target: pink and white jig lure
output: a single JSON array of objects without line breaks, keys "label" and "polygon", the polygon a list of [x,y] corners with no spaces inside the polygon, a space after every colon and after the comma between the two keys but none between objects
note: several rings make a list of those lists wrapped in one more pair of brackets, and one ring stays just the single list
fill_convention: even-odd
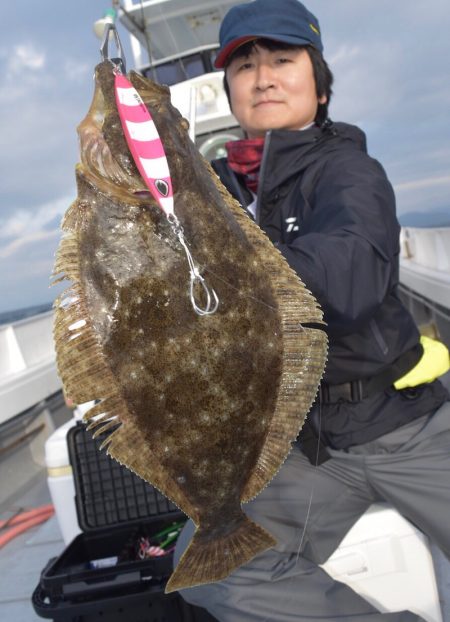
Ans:
[{"label": "pink and white jig lure", "polygon": [[163,145],[153,120],[148,110],[137,91],[124,75],[116,73],[115,80],[115,92],[118,111],[127,143],[136,165],[147,186],[166,216],[174,217],[173,188],[168,164]]}]

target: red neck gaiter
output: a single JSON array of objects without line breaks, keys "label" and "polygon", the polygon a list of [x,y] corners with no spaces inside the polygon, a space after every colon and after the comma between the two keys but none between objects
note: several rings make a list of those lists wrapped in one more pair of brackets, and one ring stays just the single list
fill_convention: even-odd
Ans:
[{"label": "red neck gaiter", "polygon": [[229,166],[235,172],[244,176],[247,187],[255,193],[257,192],[259,178],[259,174],[265,138],[256,138],[254,139],[245,139],[227,142],[225,145],[227,152]]}]

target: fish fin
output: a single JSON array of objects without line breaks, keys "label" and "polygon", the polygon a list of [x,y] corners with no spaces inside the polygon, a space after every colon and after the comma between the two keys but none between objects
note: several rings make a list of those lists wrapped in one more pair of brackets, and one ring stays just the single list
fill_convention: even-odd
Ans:
[{"label": "fish fin", "polygon": [[276,540],[263,528],[251,520],[242,511],[242,516],[236,525],[235,529],[223,536],[218,535],[214,538],[206,538],[200,526],[196,531],[189,545],[180,559],[165,588],[166,593],[181,589],[203,584],[219,581],[225,578],[234,570],[249,561],[256,555],[276,545]]},{"label": "fish fin", "polygon": [[[196,521],[197,513],[175,481],[165,476],[161,468],[161,460],[154,453],[133,423],[133,419],[120,392],[91,322],[84,293],[80,284],[79,249],[76,235],[67,229],[58,249],[53,275],[59,280],[64,279],[72,280],[72,285],[56,299],[54,304],[55,312],[53,333],[57,355],[57,366],[66,394],[78,404],[99,400],[84,416],[94,436],[107,431],[102,447],[107,447],[107,453],[116,460],[153,485],[169,498],[185,513]],[[70,222],[70,214],[65,220]]]},{"label": "fish fin", "polygon": [[91,323],[84,294],[80,285],[79,250],[76,235],[67,231],[61,241],[57,254],[53,275],[72,282],[71,286],[57,298],[54,304],[54,320],[53,333],[57,358],[57,368],[66,393],[77,405],[99,399],[112,401],[118,410],[127,408],[115,386],[115,382]]},{"label": "fish fin", "polygon": [[289,454],[292,443],[298,435],[317,392],[318,384],[326,361],[327,345],[327,339],[324,331],[306,328],[297,329],[293,327],[283,331],[284,348],[287,353],[283,365],[283,369],[276,407],[262,451],[241,496],[241,503],[247,502],[256,496],[273,478]]},{"label": "fish fin", "polygon": [[151,444],[144,439],[141,432],[132,420],[127,420],[125,424],[108,436],[104,444],[107,448],[107,453],[118,462],[124,465],[140,477],[151,484],[159,490],[170,500],[197,523],[198,519],[198,513],[179,486],[166,472],[161,466],[161,457],[152,449]]},{"label": "fish fin", "polygon": [[306,287],[298,275],[289,265],[286,260],[265,233],[249,216],[240,205],[228,192],[209,163],[204,159],[205,165],[209,172],[212,180],[227,206],[250,242],[256,253],[263,263],[265,269],[269,275],[276,299],[281,298],[284,306],[284,312],[283,316],[286,320],[290,319],[292,324],[324,324],[322,311],[314,296]]},{"label": "fish fin", "polygon": [[167,104],[170,102],[171,96],[170,90],[168,86],[149,81],[149,80],[140,74],[133,70],[131,70],[127,76],[134,87],[139,93],[141,97],[147,106],[151,103],[153,107],[161,106],[161,101],[163,101]]},{"label": "fish fin", "polygon": [[228,193],[207,162],[212,178],[239,225],[251,243],[269,275],[275,298],[278,302],[278,311],[282,325],[283,366],[274,415],[261,453],[241,496],[241,502],[245,503],[255,497],[273,478],[288,455],[292,443],[296,438],[314,399],[323,373],[327,355],[327,337],[325,332],[318,328],[307,328],[303,324],[323,324],[323,315],[317,301],[279,251],[274,253],[275,248],[264,232],[252,221],[239,204]]}]

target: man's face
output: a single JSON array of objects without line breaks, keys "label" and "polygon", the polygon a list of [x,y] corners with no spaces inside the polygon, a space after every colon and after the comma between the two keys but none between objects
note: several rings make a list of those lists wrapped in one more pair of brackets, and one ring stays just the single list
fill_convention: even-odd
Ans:
[{"label": "man's face", "polygon": [[256,44],[252,47],[248,56],[234,58],[226,69],[226,75],[230,91],[230,98],[232,110],[242,128],[246,131],[249,138],[263,137],[266,131],[272,129],[280,129],[297,130],[313,122],[317,112],[318,103],[326,103],[326,96],[317,97],[312,64],[307,51],[303,49],[268,50]]}]

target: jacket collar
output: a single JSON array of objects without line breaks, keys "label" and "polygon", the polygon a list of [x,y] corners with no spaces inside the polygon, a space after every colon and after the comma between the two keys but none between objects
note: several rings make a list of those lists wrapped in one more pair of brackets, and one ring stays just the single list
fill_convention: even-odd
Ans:
[{"label": "jacket collar", "polygon": [[267,142],[261,190],[265,193],[270,192],[284,184],[292,177],[301,173],[325,153],[330,153],[343,147],[353,150],[366,152],[366,141],[365,134],[355,126],[343,123],[335,123],[328,121],[321,127],[316,126],[303,131],[281,130],[270,130],[266,135]]}]

